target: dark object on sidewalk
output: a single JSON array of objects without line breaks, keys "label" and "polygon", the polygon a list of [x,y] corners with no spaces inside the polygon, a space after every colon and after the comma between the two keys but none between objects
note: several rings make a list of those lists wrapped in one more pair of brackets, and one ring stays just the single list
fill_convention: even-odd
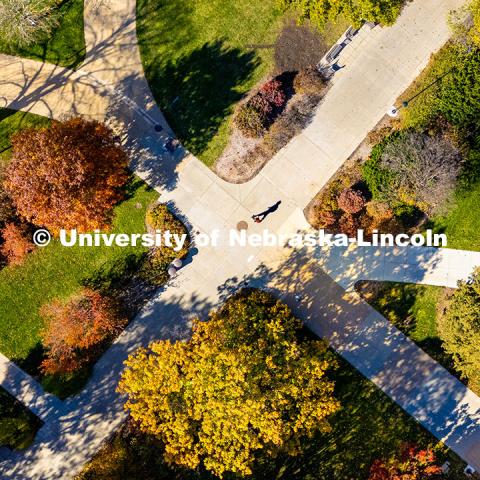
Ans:
[{"label": "dark object on sidewalk", "polygon": [[169,153],[173,153],[177,148],[179,146],[179,142],[177,139],[173,138],[168,138],[166,142],[164,143],[164,147]]},{"label": "dark object on sidewalk", "polygon": [[281,203],[280,199],[278,202],[271,206],[266,210],[265,211],[258,214],[254,214],[251,218],[253,219],[255,223],[260,223],[270,214],[276,211]]}]

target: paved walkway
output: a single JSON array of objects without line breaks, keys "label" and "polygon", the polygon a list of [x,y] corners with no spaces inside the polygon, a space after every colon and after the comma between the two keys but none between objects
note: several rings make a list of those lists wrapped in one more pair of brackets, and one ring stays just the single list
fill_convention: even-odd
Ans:
[{"label": "paved walkway", "polygon": [[352,246],[348,248],[337,248],[333,249],[325,248],[319,249],[315,252],[315,256],[324,270],[346,291],[352,291],[355,283],[361,280],[388,281],[408,283],[424,284],[456,288],[458,281],[467,279],[471,274],[474,266],[480,266],[480,252],[424,247],[360,247]]},{"label": "paved walkway", "polygon": [[63,403],[55,396],[44,392],[42,386],[29,375],[0,353],[0,383],[2,387],[13,395],[43,421],[48,422],[57,416],[59,411],[63,408]]},{"label": "paved walkway", "polygon": [[[124,123],[127,144],[134,154],[133,166],[138,174],[162,193],[162,200],[170,202],[185,219],[194,232],[233,228],[239,220],[248,220],[251,214],[281,200],[281,208],[263,224],[250,226],[250,232],[266,226],[273,232],[291,233],[306,227],[302,211],[315,193],[322,187],[426,64],[431,53],[437,50],[448,38],[447,11],[464,3],[460,0],[418,0],[408,4],[397,24],[389,29],[376,28],[363,38],[362,47],[349,58],[345,57],[346,67],[338,73],[312,124],[273,159],[255,179],[243,185],[231,185],[221,180],[187,152],[179,151],[175,157],[167,155],[162,146],[166,133],[157,134],[153,127],[157,122],[169,131],[161,113],[155,105],[143,76],[135,39],[135,2],[131,0],[109,0],[97,11],[86,11],[87,61],[76,73],[0,55],[0,65],[7,81],[0,83],[0,96],[6,99],[10,107],[61,118],[71,112]],[[118,339],[96,365],[89,383],[81,393],[63,403],[40,431],[33,448],[0,465],[1,478],[71,478],[123,420],[122,400],[115,391],[124,358],[137,347],[157,338],[180,338],[188,335],[191,315],[204,314],[245,277],[270,280],[271,264],[288,253],[281,249],[202,248],[171,286],[160,292]],[[332,293],[310,311],[312,318],[322,319],[341,336],[351,335],[344,345],[333,343],[339,350],[406,409],[417,415],[415,396],[395,395],[394,386],[423,382],[422,372],[398,371],[406,374],[379,378],[361,366],[370,350],[357,357],[348,353],[358,351],[358,345],[374,343],[364,325],[352,323],[350,315],[336,326],[337,317],[313,315],[322,306],[333,313],[340,298]],[[438,370],[435,380],[453,388],[451,410],[463,408],[470,423],[462,423],[440,409],[429,427],[435,433],[442,431],[452,438],[459,433],[466,435],[479,429],[475,417],[464,405],[465,400],[475,410],[478,398],[467,395],[445,370]],[[476,451],[470,451],[464,443],[452,442],[451,447],[464,458],[480,467]],[[394,354],[379,333],[379,352],[386,358]],[[410,342],[408,355],[422,355],[421,350]],[[365,310],[354,310],[354,303],[350,310],[366,323]],[[418,406],[431,397],[425,390],[425,396],[418,399]],[[388,333],[398,335],[391,325]]]}]

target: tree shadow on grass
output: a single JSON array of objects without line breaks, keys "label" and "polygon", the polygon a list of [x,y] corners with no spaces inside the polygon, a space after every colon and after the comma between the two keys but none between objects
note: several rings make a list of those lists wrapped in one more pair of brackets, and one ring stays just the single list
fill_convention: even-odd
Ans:
[{"label": "tree shadow on grass", "polygon": [[378,458],[390,458],[397,452],[402,443],[415,443],[424,447],[434,443],[434,439],[414,420],[372,383],[364,377],[347,362],[335,354],[339,367],[328,376],[335,382],[335,396],[340,402],[343,408],[329,420],[332,429],[330,433],[317,433],[313,438],[304,440],[302,454],[296,457],[282,455],[270,463],[256,466],[260,472],[256,478],[294,479],[366,479],[372,462]]},{"label": "tree shadow on grass", "polygon": [[222,40],[206,44],[190,53],[173,60],[146,68],[146,72],[155,97],[172,127],[187,148],[197,155],[203,153],[212,139],[217,133],[226,116],[232,113],[234,104],[242,98],[243,94],[239,87],[251,78],[252,74],[259,64],[259,60],[253,52],[243,52],[239,49],[226,47]]}]

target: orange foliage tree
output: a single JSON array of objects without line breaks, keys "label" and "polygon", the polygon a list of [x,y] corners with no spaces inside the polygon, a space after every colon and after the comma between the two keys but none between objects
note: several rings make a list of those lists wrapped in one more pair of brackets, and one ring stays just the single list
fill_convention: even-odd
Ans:
[{"label": "orange foliage tree", "polygon": [[56,233],[62,228],[69,229],[75,228],[80,231],[87,231],[108,226],[113,206],[123,198],[122,188],[128,179],[126,170],[127,156],[120,146],[116,143],[110,130],[104,125],[97,122],[75,118],[62,123],[54,122],[51,127],[40,129],[27,129],[18,133],[12,137],[13,156],[6,172],[5,186],[20,215],[36,225],[43,226]]},{"label": "orange foliage tree", "polygon": [[98,354],[100,345],[118,334],[126,324],[126,320],[119,315],[118,309],[112,300],[103,296],[99,293],[89,289],[83,289],[80,293],[72,297],[66,302],[55,300],[41,309],[41,314],[46,320],[46,325],[42,334],[43,344],[47,351],[47,357],[42,363],[42,370],[48,374],[62,374],[74,372],[86,365]]},{"label": "orange foliage tree", "polygon": [[407,444],[403,446],[399,456],[387,461],[376,459],[371,466],[369,480],[423,480],[437,478],[442,474],[441,468],[435,464],[436,458],[432,450],[428,449],[423,450],[414,445]]},{"label": "orange foliage tree", "polygon": [[9,265],[21,265],[27,254],[34,250],[34,244],[26,238],[25,230],[13,223],[9,223],[1,230],[1,236],[3,239],[3,243],[0,248],[0,253],[6,260]]}]

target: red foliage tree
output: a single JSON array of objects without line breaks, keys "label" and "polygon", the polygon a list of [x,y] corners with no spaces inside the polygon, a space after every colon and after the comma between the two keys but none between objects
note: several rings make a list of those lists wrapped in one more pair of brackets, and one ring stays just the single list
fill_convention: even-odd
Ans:
[{"label": "red foliage tree", "polygon": [[366,201],[363,195],[360,191],[351,188],[347,188],[342,191],[338,197],[337,201],[339,208],[348,213],[353,214],[357,213],[363,209],[366,203]]},{"label": "red foliage tree", "polygon": [[54,122],[51,127],[42,129],[27,129],[12,137],[13,156],[6,173],[5,186],[17,209],[19,214],[34,224],[45,227],[56,233],[63,228],[68,229],[75,228],[80,231],[87,231],[108,226],[113,206],[122,199],[123,193],[121,188],[127,181],[127,156],[120,146],[116,144],[111,131],[104,125],[94,121],[87,121],[77,118],[62,123]]},{"label": "red foliage tree", "polygon": [[86,365],[98,354],[99,348],[103,343],[118,334],[126,324],[126,320],[119,315],[119,311],[113,301],[90,289],[84,289],[81,293],[71,298],[66,302],[55,300],[41,309],[41,314],[46,320],[46,325],[42,334],[43,344],[47,351],[47,358],[42,362],[41,369],[48,374],[62,374],[74,372]]},{"label": "red foliage tree", "polygon": [[260,95],[264,97],[269,103],[277,107],[280,107],[284,105],[286,101],[286,96],[281,82],[274,79],[267,82],[261,87],[260,91]]},{"label": "red foliage tree", "polygon": [[442,474],[441,468],[435,464],[436,460],[434,453],[429,449],[422,450],[414,445],[404,445],[401,450],[400,456],[388,461],[379,460],[375,460],[372,465],[370,471],[369,480],[423,480],[437,478]]},{"label": "red foliage tree", "polygon": [[22,264],[26,256],[35,248],[33,243],[26,238],[26,233],[24,228],[20,227],[13,223],[8,223],[1,232],[1,236],[3,239],[3,243],[0,248],[0,252],[9,265],[18,265]]}]

